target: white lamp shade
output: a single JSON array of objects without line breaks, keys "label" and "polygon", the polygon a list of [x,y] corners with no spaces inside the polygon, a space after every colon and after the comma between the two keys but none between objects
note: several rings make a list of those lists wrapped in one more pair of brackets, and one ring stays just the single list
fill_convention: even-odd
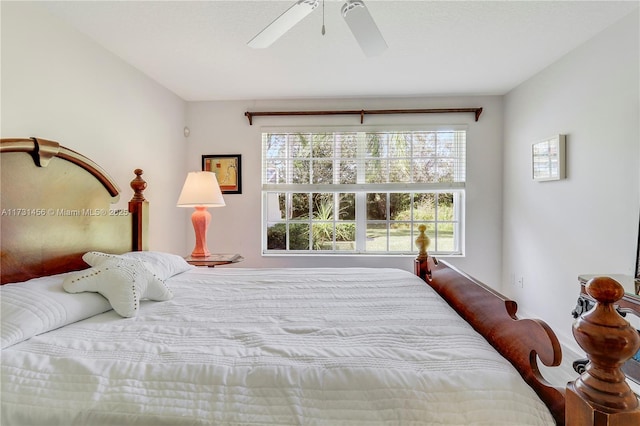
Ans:
[{"label": "white lamp shade", "polygon": [[225,206],[225,202],[214,172],[201,171],[199,172],[189,172],[178,200],[177,207],[220,207]]}]

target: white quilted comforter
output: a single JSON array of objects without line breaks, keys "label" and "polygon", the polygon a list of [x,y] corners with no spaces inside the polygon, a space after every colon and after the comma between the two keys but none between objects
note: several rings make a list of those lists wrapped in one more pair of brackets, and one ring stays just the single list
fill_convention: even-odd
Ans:
[{"label": "white quilted comforter", "polygon": [[110,311],[34,337],[2,350],[1,425],[343,425],[533,425],[554,424],[551,414],[515,370],[443,302],[432,289],[409,272],[389,269],[282,269],[196,268],[166,281],[176,296],[167,302],[144,302],[137,317],[125,319]]}]

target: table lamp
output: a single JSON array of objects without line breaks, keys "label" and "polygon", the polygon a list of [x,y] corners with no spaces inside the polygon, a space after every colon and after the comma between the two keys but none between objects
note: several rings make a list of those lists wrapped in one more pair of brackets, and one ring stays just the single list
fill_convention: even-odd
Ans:
[{"label": "table lamp", "polygon": [[211,214],[207,211],[207,207],[220,207],[225,206],[225,202],[214,172],[202,171],[200,172],[189,172],[178,200],[177,207],[194,207],[195,209],[191,217],[195,233],[195,247],[191,255],[193,257],[208,257],[210,253],[207,247],[206,239],[207,229],[211,219]]}]

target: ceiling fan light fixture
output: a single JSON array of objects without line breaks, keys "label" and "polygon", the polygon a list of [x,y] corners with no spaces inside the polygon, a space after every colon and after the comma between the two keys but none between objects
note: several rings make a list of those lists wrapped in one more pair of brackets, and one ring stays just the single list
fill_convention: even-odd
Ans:
[{"label": "ceiling fan light fixture", "polygon": [[313,11],[319,5],[319,0],[299,0],[288,9],[247,43],[251,48],[264,48],[268,47]]},{"label": "ceiling fan light fixture", "polygon": [[382,35],[366,6],[362,0],[347,0],[341,9],[342,15],[361,48],[367,57],[377,56],[387,49],[387,45]]}]

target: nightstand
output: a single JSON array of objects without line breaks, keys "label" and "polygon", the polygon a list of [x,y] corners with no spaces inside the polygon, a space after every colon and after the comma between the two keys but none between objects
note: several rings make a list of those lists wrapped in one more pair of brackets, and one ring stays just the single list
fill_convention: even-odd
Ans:
[{"label": "nightstand", "polygon": [[212,254],[206,257],[195,257],[189,256],[185,257],[186,262],[192,265],[197,266],[216,267],[214,266],[236,263],[245,259],[239,254]]}]

